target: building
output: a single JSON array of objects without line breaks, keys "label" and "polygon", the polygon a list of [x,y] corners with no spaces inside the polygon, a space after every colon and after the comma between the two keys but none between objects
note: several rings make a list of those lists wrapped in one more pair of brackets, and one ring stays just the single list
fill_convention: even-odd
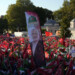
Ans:
[{"label": "building", "polygon": [[59,23],[54,20],[50,19],[51,20],[47,20],[47,21],[44,25],[43,27],[42,25],[42,29],[46,29],[46,31],[51,32],[54,34],[52,35],[56,35],[56,31],[60,30],[59,29]]},{"label": "building", "polygon": [[73,39],[75,39],[75,19],[71,20],[70,24],[70,28],[69,28],[72,34],[70,38]]}]

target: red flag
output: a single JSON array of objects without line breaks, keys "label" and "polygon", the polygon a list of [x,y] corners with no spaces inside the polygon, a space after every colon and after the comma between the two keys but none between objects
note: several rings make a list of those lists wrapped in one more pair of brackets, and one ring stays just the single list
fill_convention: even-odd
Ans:
[{"label": "red flag", "polygon": [[25,43],[24,40],[26,40],[22,37],[19,39],[20,43]]},{"label": "red flag", "polygon": [[65,38],[60,38],[59,40],[60,44],[64,45],[65,47]]},{"label": "red flag", "polygon": [[52,36],[53,35],[52,32],[49,32],[49,36]]},{"label": "red flag", "polygon": [[45,35],[48,36],[49,36],[49,32],[45,31]]},{"label": "red flag", "polygon": [[49,32],[45,31],[45,35],[48,36],[52,36],[53,35],[52,32]]},{"label": "red flag", "polygon": [[10,36],[8,32],[6,36],[9,37],[10,37]]},{"label": "red flag", "polygon": [[49,54],[46,50],[45,53],[45,58],[49,58]]}]

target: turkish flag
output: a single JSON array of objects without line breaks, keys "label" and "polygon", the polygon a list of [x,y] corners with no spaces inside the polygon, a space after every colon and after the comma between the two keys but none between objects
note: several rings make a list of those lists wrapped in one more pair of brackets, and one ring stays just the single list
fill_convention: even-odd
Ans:
[{"label": "turkish flag", "polygon": [[53,35],[52,32],[49,32],[49,36],[52,36]]},{"label": "turkish flag", "polygon": [[45,35],[48,36],[52,36],[53,35],[52,32],[49,32],[45,31]]},{"label": "turkish flag", "polygon": [[10,36],[8,32],[6,36],[9,37],[10,37]]},{"label": "turkish flag", "polygon": [[48,36],[49,36],[49,32],[45,31],[45,35]]}]

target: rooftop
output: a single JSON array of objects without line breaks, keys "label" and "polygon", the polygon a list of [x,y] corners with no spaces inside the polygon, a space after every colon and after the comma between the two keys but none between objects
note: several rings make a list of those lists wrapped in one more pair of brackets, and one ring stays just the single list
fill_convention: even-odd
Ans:
[{"label": "rooftop", "polygon": [[50,25],[48,26],[53,25],[51,26],[55,25],[59,25],[59,23],[54,20],[51,19],[47,21],[44,25]]}]

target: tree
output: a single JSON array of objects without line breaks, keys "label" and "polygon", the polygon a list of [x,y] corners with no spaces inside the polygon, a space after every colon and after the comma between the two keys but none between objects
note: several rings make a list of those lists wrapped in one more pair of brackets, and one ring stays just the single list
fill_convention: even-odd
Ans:
[{"label": "tree", "polygon": [[61,25],[60,29],[61,31],[61,35],[60,33],[61,36],[59,37],[70,37],[71,35],[70,30],[68,29],[70,26],[70,22],[72,18],[70,8],[70,2],[67,0],[65,0],[63,4],[62,9],[61,7],[58,11],[54,12],[55,18],[55,19],[59,21]]},{"label": "tree", "polygon": [[46,21],[46,18],[50,18],[49,19],[53,18],[53,14],[52,16],[53,12],[47,9],[44,9],[39,7],[35,7],[35,9],[33,11],[37,13],[39,17],[40,21],[40,25],[43,26]]},{"label": "tree", "polygon": [[21,30],[22,28],[26,29],[24,28],[25,24],[25,21],[24,23],[25,19],[23,9],[21,6],[18,6],[15,4],[11,5],[10,5],[8,10],[7,13],[7,17],[9,25],[9,29],[13,30],[14,31]]},{"label": "tree", "polygon": [[8,30],[8,23],[7,19],[3,18],[0,18],[0,34],[3,34],[4,30]]},{"label": "tree", "polygon": [[32,3],[31,4],[30,0],[17,0],[16,3],[17,4],[11,4],[8,9],[7,12],[7,16],[6,14],[9,25],[9,29],[13,31],[19,31],[17,30],[21,31],[25,31],[27,27],[26,28],[26,24],[25,20],[26,22],[25,17],[25,11],[31,10],[33,9],[29,9],[33,7],[34,7]]},{"label": "tree", "polygon": [[16,3],[17,5],[21,5],[27,7],[28,6],[32,6],[34,4],[29,0],[17,0]]},{"label": "tree", "polygon": [[73,19],[74,17],[75,19],[75,0],[70,0],[70,11]]},{"label": "tree", "polygon": [[19,31],[17,30],[24,31],[25,31],[27,27],[26,26],[25,13],[25,11],[32,11],[37,13],[39,17],[41,24],[42,26],[46,20],[47,17],[51,18],[52,14],[52,11],[49,11],[49,10],[37,7],[36,8],[30,0],[17,0],[16,3],[17,4],[14,4],[10,5],[7,11],[7,16],[6,14],[8,22],[9,26],[8,26],[10,30],[15,31]]}]

